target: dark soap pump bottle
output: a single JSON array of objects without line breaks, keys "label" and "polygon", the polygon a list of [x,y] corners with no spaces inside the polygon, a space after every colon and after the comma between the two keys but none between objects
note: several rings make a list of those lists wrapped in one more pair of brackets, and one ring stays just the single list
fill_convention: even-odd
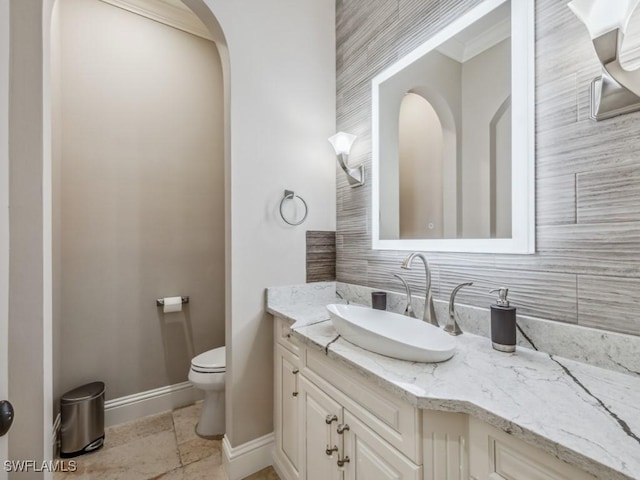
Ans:
[{"label": "dark soap pump bottle", "polygon": [[490,293],[499,292],[499,297],[496,304],[491,305],[491,336],[493,348],[499,351],[508,353],[515,352],[516,348],[516,307],[510,305],[507,297],[509,289],[504,287],[499,289],[491,290]]}]

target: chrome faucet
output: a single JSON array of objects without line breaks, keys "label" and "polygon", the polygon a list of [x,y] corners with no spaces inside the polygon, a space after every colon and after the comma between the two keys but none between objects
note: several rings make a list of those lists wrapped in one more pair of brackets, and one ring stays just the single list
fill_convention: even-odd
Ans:
[{"label": "chrome faucet", "polygon": [[461,284],[454,288],[451,294],[449,304],[449,318],[445,327],[444,326],[444,331],[450,334],[455,336],[459,335],[463,333],[456,321],[455,314],[455,297],[459,290],[466,286],[470,286],[473,285],[473,282],[467,282]]},{"label": "chrome faucet", "polygon": [[431,276],[428,261],[421,253],[412,253],[402,262],[401,268],[410,270],[413,259],[417,257],[421,259],[425,267],[426,281],[426,288],[424,312],[423,317],[423,321],[439,327],[439,325],[435,313],[431,288]]},{"label": "chrome faucet", "polygon": [[412,304],[412,300],[411,291],[410,287],[403,277],[397,274],[393,274],[393,276],[398,278],[403,284],[405,288],[407,299],[407,303],[406,307],[403,314],[412,318],[416,318]]}]

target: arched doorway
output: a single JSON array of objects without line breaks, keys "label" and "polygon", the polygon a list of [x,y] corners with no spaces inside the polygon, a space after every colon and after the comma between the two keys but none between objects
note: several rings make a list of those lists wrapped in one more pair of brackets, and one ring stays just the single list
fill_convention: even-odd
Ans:
[{"label": "arched doorway", "polygon": [[[8,331],[9,394],[21,412],[30,412],[16,421],[9,437],[8,453],[11,458],[52,459],[53,389],[52,380],[53,346],[52,302],[52,216],[51,205],[52,183],[52,163],[51,85],[50,77],[51,24],[54,0],[30,2],[3,0],[3,11],[10,3],[9,14],[4,18],[9,29],[3,28],[0,38],[0,62],[4,68],[11,54],[10,84],[2,94],[6,102],[1,102],[0,113],[9,121],[0,124],[3,130],[8,132],[9,155],[11,159],[10,202],[13,208],[9,220],[9,239],[12,245],[9,261],[21,269],[9,268],[8,297],[12,311]],[[226,80],[229,75],[229,60],[224,35],[212,12],[203,0],[186,0],[215,36],[219,47]],[[229,162],[229,153],[225,146],[225,169]],[[8,162],[0,164],[4,175],[8,170]],[[225,110],[225,123],[230,114]],[[23,348],[28,343],[35,348]],[[228,87],[225,81],[225,96]]]}]

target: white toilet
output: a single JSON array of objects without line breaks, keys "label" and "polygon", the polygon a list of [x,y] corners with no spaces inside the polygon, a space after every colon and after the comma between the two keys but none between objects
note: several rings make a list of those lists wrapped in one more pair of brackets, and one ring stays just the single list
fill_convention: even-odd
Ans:
[{"label": "white toilet", "polygon": [[188,378],[195,388],[204,390],[205,396],[202,412],[196,428],[196,433],[201,436],[208,437],[223,435],[225,431],[225,373],[226,367],[225,346],[202,353],[193,358]]}]

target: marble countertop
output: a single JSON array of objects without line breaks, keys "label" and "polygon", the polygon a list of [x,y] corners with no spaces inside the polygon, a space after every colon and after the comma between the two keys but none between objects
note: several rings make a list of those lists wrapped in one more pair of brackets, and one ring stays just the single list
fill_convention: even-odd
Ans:
[{"label": "marble countertop", "polygon": [[267,311],[291,322],[294,336],[310,347],[324,351],[329,342],[327,355],[357,371],[374,382],[420,408],[469,414],[602,479],[640,479],[640,379],[635,377],[551,355],[531,349],[518,347],[516,353],[506,354],[493,350],[489,339],[467,333],[457,337],[457,352],[451,360],[437,364],[416,363],[393,359],[364,350],[337,336],[325,307],[329,303],[336,303],[335,284],[323,283],[293,291],[294,287],[267,289]]}]

